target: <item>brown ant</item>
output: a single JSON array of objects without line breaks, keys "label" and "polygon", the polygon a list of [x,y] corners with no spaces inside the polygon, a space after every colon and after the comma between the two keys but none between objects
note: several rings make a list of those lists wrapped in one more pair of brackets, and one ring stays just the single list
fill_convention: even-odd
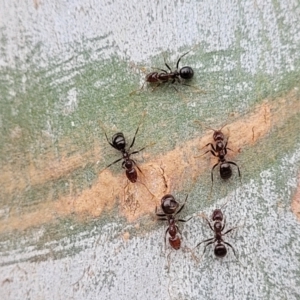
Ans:
[{"label": "brown ant", "polygon": [[211,178],[213,182],[213,172],[215,168],[219,165],[220,165],[220,177],[225,180],[229,179],[232,175],[232,170],[230,164],[236,166],[238,170],[239,177],[241,177],[240,170],[237,164],[231,161],[227,161],[225,157],[227,154],[227,150],[231,150],[232,151],[231,149],[227,147],[228,139],[225,143],[225,137],[221,130],[224,126],[219,130],[217,130],[211,129],[214,131],[213,138],[215,143],[215,147],[212,143],[209,143],[203,147],[211,146],[211,150],[207,150],[203,155],[204,155],[209,152],[213,155],[218,158],[218,162],[214,165],[211,171]]},{"label": "brown ant", "polygon": [[132,154],[136,154],[146,148],[144,147],[142,148],[137,151],[130,152],[130,150],[133,146],[135,142],[135,139],[139,129],[139,126],[138,126],[131,144],[127,150],[126,148],[127,144],[124,136],[122,132],[119,132],[113,135],[112,140],[112,142],[109,141],[107,136],[105,132],[105,135],[107,140],[110,145],[117,150],[121,152],[122,156],[122,157],[116,160],[107,166],[104,170],[123,159],[122,166],[126,171],[126,175],[129,181],[133,183],[137,182],[137,172],[135,168],[136,167],[142,174],[142,172],[134,160],[130,158]]},{"label": "brown ant", "polygon": [[180,249],[181,245],[181,241],[180,237],[178,234],[178,232],[181,236],[181,233],[177,225],[176,226],[176,221],[181,222],[186,222],[190,220],[191,218],[187,220],[179,219],[175,219],[175,216],[180,213],[185,205],[186,201],[187,201],[188,195],[186,197],[185,201],[179,209],[178,210],[179,204],[172,195],[168,194],[161,199],[161,209],[162,209],[164,213],[163,214],[159,213],[157,213],[157,206],[155,212],[158,217],[159,217],[158,220],[164,220],[168,221],[168,227],[165,233],[165,243],[166,245],[167,233],[169,233],[169,242],[172,248],[176,250]]},{"label": "brown ant", "polygon": [[223,214],[221,210],[222,209],[215,209],[212,215],[212,219],[214,222],[213,227],[207,218],[205,218],[211,230],[214,231],[215,235],[213,238],[210,238],[203,241],[197,244],[195,248],[197,248],[200,244],[205,243],[206,243],[203,253],[204,256],[207,246],[216,243],[214,250],[214,253],[216,257],[221,258],[225,257],[227,253],[226,245],[230,247],[232,249],[235,256],[237,259],[237,257],[236,253],[232,245],[228,243],[223,240],[223,236],[235,229],[237,227],[234,227],[228,230],[224,233],[221,232],[224,230],[226,224],[225,217],[224,218],[224,222],[222,225],[223,218]]}]

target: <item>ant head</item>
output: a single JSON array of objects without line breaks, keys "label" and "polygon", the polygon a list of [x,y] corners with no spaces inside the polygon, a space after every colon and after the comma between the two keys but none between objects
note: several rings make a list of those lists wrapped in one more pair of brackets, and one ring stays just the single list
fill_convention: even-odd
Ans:
[{"label": "ant head", "polygon": [[215,256],[220,258],[224,258],[222,257],[226,256],[227,252],[227,250],[224,244],[218,243],[215,247],[214,252]]},{"label": "ant head", "polygon": [[171,194],[166,194],[161,200],[161,207],[164,213],[167,214],[174,214],[179,205],[179,204]]},{"label": "ant head", "polygon": [[214,132],[213,137],[214,141],[223,141],[224,139],[224,135],[221,130],[214,130]]},{"label": "ant head", "polygon": [[215,221],[222,221],[223,219],[223,214],[221,210],[222,209],[215,209],[213,212],[212,216],[212,220]]},{"label": "ant head", "polygon": [[221,178],[225,180],[229,179],[232,175],[232,170],[230,164],[226,161],[225,161],[220,164],[220,174]]},{"label": "ant head", "polygon": [[113,135],[112,139],[112,143],[116,149],[120,151],[124,150],[126,145],[125,138],[123,134],[123,133],[120,132]]},{"label": "ant head", "polygon": [[180,77],[184,79],[191,79],[193,77],[194,73],[193,69],[191,67],[187,66],[186,66],[182,68],[181,68],[179,72]]}]

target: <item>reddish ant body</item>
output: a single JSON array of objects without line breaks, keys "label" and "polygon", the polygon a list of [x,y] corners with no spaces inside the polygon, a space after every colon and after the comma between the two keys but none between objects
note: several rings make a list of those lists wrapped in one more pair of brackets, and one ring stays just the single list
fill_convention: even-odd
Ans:
[{"label": "reddish ant body", "polygon": [[211,146],[211,150],[207,150],[203,155],[209,152],[213,155],[218,158],[218,163],[216,163],[213,167],[211,171],[211,178],[213,182],[213,172],[215,168],[219,165],[220,165],[220,177],[225,180],[229,179],[232,175],[232,170],[230,164],[236,166],[238,170],[239,177],[241,177],[240,170],[237,164],[231,161],[227,161],[225,157],[227,154],[227,150],[231,150],[232,151],[231,149],[227,147],[228,139],[225,143],[225,137],[221,130],[222,128],[220,130],[216,130],[212,129],[214,131],[213,138],[215,143],[215,147],[212,143],[209,143],[204,147]]},{"label": "reddish ant body", "polygon": [[136,167],[142,174],[142,172],[134,160],[130,158],[131,155],[136,154],[146,148],[144,147],[137,151],[130,152],[131,147],[134,145],[135,139],[139,129],[139,126],[136,131],[130,147],[126,150],[126,141],[124,136],[123,133],[119,132],[112,136],[112,142],[109,142],[107,135],[105,134],[107,140],[110,145],[117,150],[121,152],[122,156],[122,157],[113,162],[106,167],[105,169],[109,168],[112,165],[122,160],[123,158],[122,169],[123,167],[126,171],[126,175],[129,181],[133,183],[137,182],[137,172],[135,168]]},{"label": "reddish ant body", "polygon": [[183,205],[178,209],[179,205],[179,204],[172,195],[168,194],[161,199],[161,209],[162,209],[164,213],[163,214],[157,213],[157,206],[156,209],[156,215],[159,217],[158,220],[164,220],[168,221],[168,227],[165,233],[165,245],[166,243],[167,233],[169,233],[169,242],[171,247],[176,250],[180,249],[181,245],[181,241],[180,237],[177,233],[181,234],[180,230],[176,224],[177,220],[179,222],[186,222],[190,220],[191,218],[187,220],[180,219],[176,219],[175,216],[180,213],[183,208],[184,207],[187,200],[187,196]]},{"label": "reddish ant body", "polygon": [[213,212],[212,217],[213,223],[214,221],[213,227],[207,218],[205,218],[211,230],[214,231],[215,235],[213,238],[210,238],[203,241],[197,244],[195,248],[197,248],[200,244],[205,243],[206,243],[203,253],[204,256],[207,246],[216,243],[214,250],[214,253],[216,257],[221,258],[225,257],[227,253],[227,250],[225,245],[229,246],[233,251],[234,255],[237,257],[236,253],[232,245],[231,245],[223,240],[223,236],[235,229],[236,227],[230,229],[223,233],[221,232],[224,230],[226,223],[224,217],[224,222],[222,225],[223,218],[223,214],[221,210],[222,209],[215,209]]},{"label": "reddish ant body", "polygon": [[182,57],[189,53],[190,52],[187,52],[181,56],[178,60],[176,66],[176,70],[172,71],[172,70],[165,60],[165,64],[169,71],[162,69],[157,69],[161,71],[162,72],[152,72],[147,75],[145,80],[149,83],[157,83],[157,88],[160,84],[170,82],[173,84],[177,81],[178,82],[184,85],[188,85],[183,83],[182,83],[182,79],[187,80],[192,78],[194,74],[194,72],[192,68],[188,66],[185,66],[180,69],[179,68],[179,63]]}]

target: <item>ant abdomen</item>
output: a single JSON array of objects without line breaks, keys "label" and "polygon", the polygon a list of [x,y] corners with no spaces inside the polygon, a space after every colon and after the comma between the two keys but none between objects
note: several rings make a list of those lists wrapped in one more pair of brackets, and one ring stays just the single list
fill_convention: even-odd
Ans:
[{"label": "ant abdomen", "polygon": [[217,244],[215,247],[214,252],[215,256],[221,258],[225,257],[227,253],[227,250],[224,244]]},{"label": "ant abdomen", "polygon": [[127,169],[126,172],[126,176],[130,182],[135,183],[137,180],[137,173],[135,169],[136,168],[130,168],[132,169]]},{"label": "ant abdomen", "polygon": [[230,165],[228,164],[230,163],[225,162],[220,164],[220,174],[221,178],[225,180],[229,179],[232,175],[232,170]]}]

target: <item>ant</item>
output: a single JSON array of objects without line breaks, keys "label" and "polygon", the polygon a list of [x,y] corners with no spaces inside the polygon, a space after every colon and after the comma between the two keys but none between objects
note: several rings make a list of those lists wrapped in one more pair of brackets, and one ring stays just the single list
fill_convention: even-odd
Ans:
[{"label": "ant", "polygon": [[162,209],[164,213],[163,214],[159,213],[157,213],[157,206],[155,212],[158,217],[159,217],[158,220],[164,220],[168,221],[168,227],[165,233],[165,245],[166,243],[167,234],[168,232],[170,236],[169,238],[169,242],[172,248],[176,250],[180,249],[181,245],[181,241],[180,237],[177,233],[182,234],[181,233],[177,225],[176,226],[176,221],[181,222],[186,222],[190,220],[191,218],[187,220],[179,219],[175,219],[175,216],[181,212],[184,207],[188,197],[188,194],[186,197],[185,201],[179,209],[178,210],[179,204],[171,194],[166,194],[161,200],[161,209]]},{"label": "ant", "polygon": [[231,161],[227,161],[225,157],[227,154],[227,150],[231,150],[232,151],[231,149],[227,147],[228,139],[225,143],[225,137],[221,130],[224,126],[219,130],[217,130],[211,129],[214,131],[213,138],[215,143],[215,147],[212,143],[209,143],[203,147],[211,146],[211,150],[207,150],[203,155],[204,155],[209,152],[213,155],[218,158],[218,162],[214,165],[211,171],[211,178],[213,183],[213,172],[215,168],[219,165],[220,165],[220,174],[221,178],[225,180],[229,179],[232,175],[232,170],[230,164],[236,166],[238,170],[239,177],[241,177],[240,170],[237,164]]},{"label": "ant", "polygon": [[224,222],[222,226],[223,216],[223,214],[221,210],[222,209],[215,209],[212,215],[212,219],[214,222],[213,227],[207,218],[205,216],[205,219],[207,222],[211,230],[214,231],[215,235],[213,238],[210,238],[203,241],[197,244],[195,248],[197,248],[200,244],[205,243],[206,243],[203,253],[204,256],[207,246],[216,243],[214,250],[214,253],[216,257],[221,258],[225,257],[227,253],[226,245],[230,247],[232,249],[235,256],[237,258],[236,252],[235,251],[232,245],[228,243],[223,240],[223,236],[235,229],[237,227],[234,227],[228,230],[224,233],[222,233],[225,227],[226,222],[225,221],[225,216],[224,218]]},{"label": "ant", "polygon": [[[168,68],[169,71],[162,69],[157,68],[162,72],[152,72],[147,75],[145,80],[149,83],[157,83],[157,88],[160,84],[165,83],[170,81],[173,85],[176,81],[184,85],[190,86],[187,84],[182,83],[182,79],[187,80],[192,78],[194,74],[194,72],[192,68],[188,66],[185,66],[179,69],[179,63],[182,57],[183,57],[191,51],[189,51],[185,53],[178,59],[176,66],[176,70],[172,71],[170,67],[166,62],[164,57],[165,66]],[[177,89],[174,86],[175,90]]]},{"label": "ant", "polygon": [[131,144],[127,150],[126,151],[126,146],[127,146],[125,138],[122,132],[119,132],[113,135],[112,140],[112,142],[109,141],[106,132],[105,135],[107,140],[110,145],[117,150],[121,152],[122,156],[122,157],[116,160],[107,166],[104,170],[123,159],[122,166],[126,171],[126,175],[129,181],[133,183],[137,182],[137,172],[135,168],[136,167],[142,174],[142,172],[134,160],[130,158],[132,154],[136,154],[146,148],[144,147],[136,151],[130,152],[130,150],[133,146],[135,142],[135,139],[139,129],[139,126],[138,126]]}]

